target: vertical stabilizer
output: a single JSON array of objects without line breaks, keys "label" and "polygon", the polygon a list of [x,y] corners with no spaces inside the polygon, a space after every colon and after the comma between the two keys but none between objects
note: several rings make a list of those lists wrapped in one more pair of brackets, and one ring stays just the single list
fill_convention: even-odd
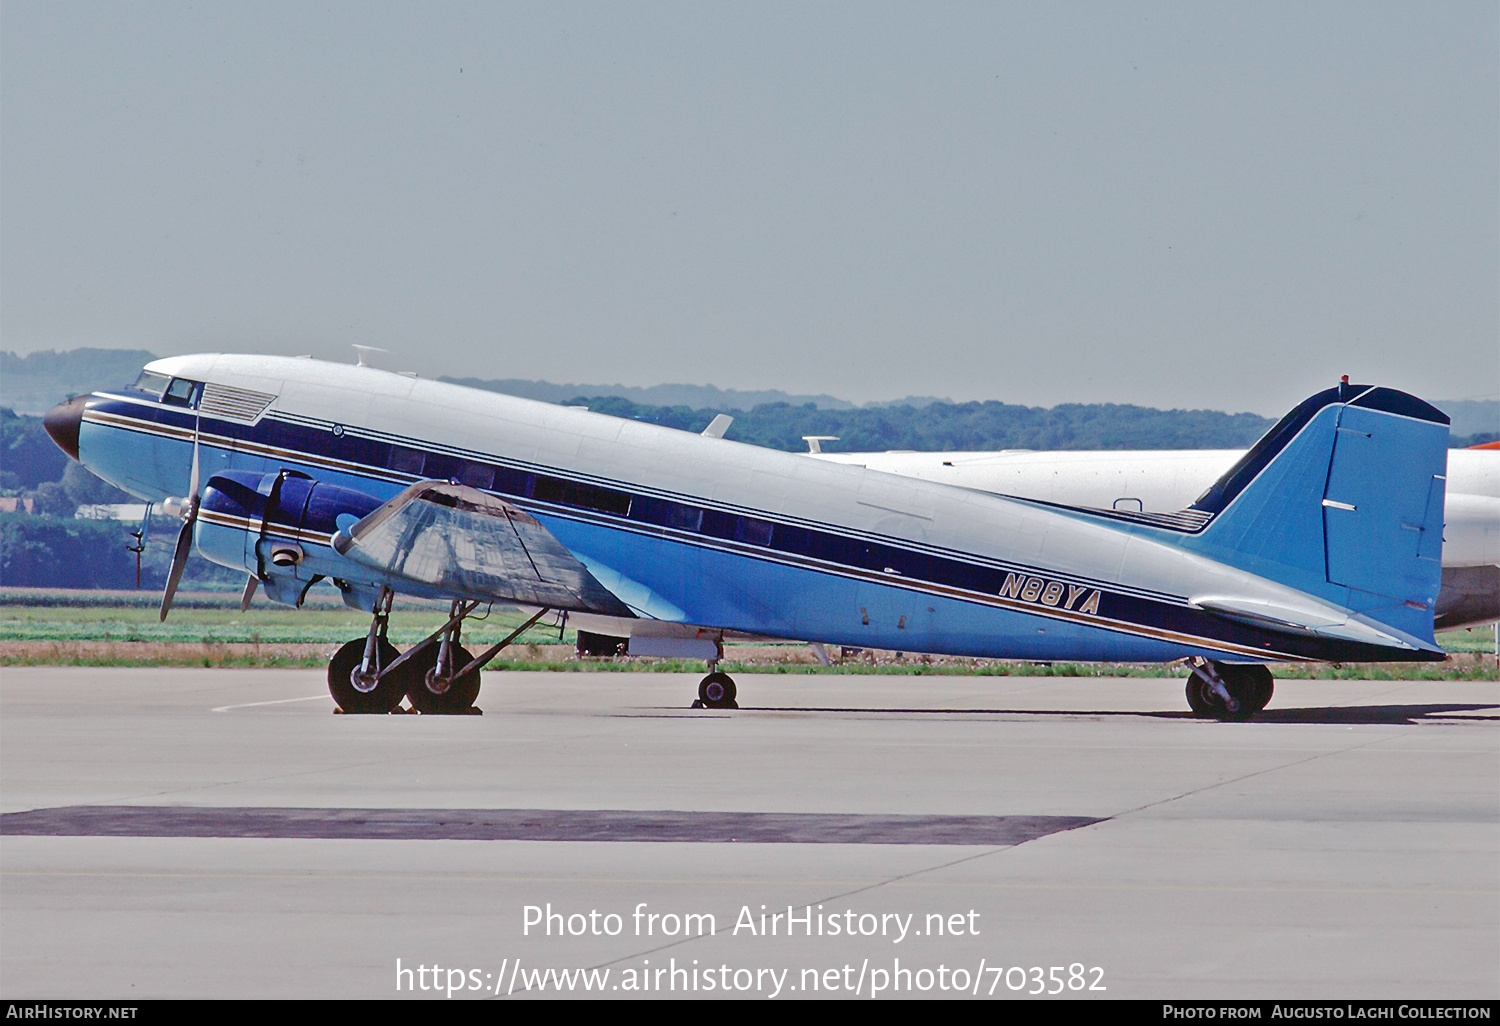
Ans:
[{"label": "vertical stabilizer", "polygon": [[1448,417],[1430,405],[1396,389],[1344,384],[1311,397],[1286,416],[1191,507],[1212,517],[1205,529],[1183,540],[1183,547],[1344,606],[1356,615],[1432,644],[1433,609],[1441,584],[1441,556]]}]

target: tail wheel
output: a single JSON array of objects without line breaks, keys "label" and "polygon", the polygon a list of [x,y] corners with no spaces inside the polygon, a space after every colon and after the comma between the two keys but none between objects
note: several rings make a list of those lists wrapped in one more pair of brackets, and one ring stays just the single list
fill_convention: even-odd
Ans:
[{"label": "tail wheel", "polygon": [[1218,669],[1227,689],[1240,707],[1234,714],[1220,715],[1221,719],[1242,721],[1248,719],[1268,705],[1274,690],[1274,679],[1266,666],[1259,664],[1219,664]]},{"label": "tail wheel", "polygon": [[1186,697],[1195,716],[1226,721],[1246,721],[1270,702],[1274,688],[1274,680],[1267,666],[1256,664],[1240,664],[1214,663],[1213,667],[1238,708],[1231,712],[1204,680],[1195,673],[1189,676],[1186,686]]},{"label": "tail wheel", "polygon": [[[399,673],[380,680],[367,679],[360,673],[367,639],[360,638],[346,643],[335,654],[328,665],[328,686],[333,699],[342,711],[349,714],[382,714],[391,712],[399,705],[404,693],[404,684]],[[398,653],[394,646],[381,637],[376,644],[376,671],[387,666],[397,658]]]},{"label": "tail wheel", "polygon": [[704,677],[699,686],[698,693],[700,701],[708,708],[737,708],[736,698],[737,688],[732,678],[726,673],[716,671]]},{"label": "tail wheel", "polygon": [[[475,670],[456,679],[445,683],[436,679],[437,646],[433,646],[431,661],[418,657],[406,680],[406,694],[416,712],[427,714],[462,714],[472,708],[479,694],[481,682],[479,670]],[[472,660],[472,655],[463,646],[454,646],[450,649],[451,667],[462,668]]]},{"label": "tail wheel", "polygon": [[1269,668],[1263,665],[1240,666],[1241,671],[1246,671],[1252,682],[1252,703],[1256,711],[1260,711],[1268,705],[1274,694],[1274,679]]}]

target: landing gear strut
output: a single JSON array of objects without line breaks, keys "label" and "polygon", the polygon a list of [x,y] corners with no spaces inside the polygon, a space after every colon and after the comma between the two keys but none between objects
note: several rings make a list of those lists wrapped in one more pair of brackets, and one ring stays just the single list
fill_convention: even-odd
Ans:
[{"label": "landing gear strut", "polygon": [[1214,662],[1201,657],[1194,657],[1188,661],[1192,672],[1187,681],[1186,697],[1195,716],[1230,721],[1245,721],[1269,704],[1274,690],[1274,681],[1269,668],[1259,664],[1234,664]]},{"label": "landing gear strut", "polygon": [[340,648],[328,665],[328,683],[330,692],[339,709],[349,714],[380,714],[392,712],[399,704],[406,690],[401,678],[381,672],[394,664],[398,658],[398,652],[386,639],[387,628],[393,593],[383,588],[375,604],[371,625],[366,638],[352,640]]},{"label": "landing gear strut", "polygon": [[462,673],[474,660],[470,652],[458,642],[463,616],[473,609],[475,604],[455,601],[450,608],[450,621],[441,633],[435,651],[430,647],[411,661],[406,677],[406,693],[414,710],[424,714],[463,714],[472,710],[480,689],[480,674],[477,668]]},{"label": "landing gear strut", "polygon": [[501,641],[474,658],[459,642],[462,621],[480,605],[479,601],[453,600],[448,622],[404,653],[400,653],[385,639],[394,592],[383,585],[374,606],[369,636],[347,643],[336,653],[329,666],[329,689],[340,709],[347,713],[386,713],[396,710],[404,695],[419,713],[466,713],[479,711],[473,707],[480,691],[480,669],[552,610],[541,609]]}]

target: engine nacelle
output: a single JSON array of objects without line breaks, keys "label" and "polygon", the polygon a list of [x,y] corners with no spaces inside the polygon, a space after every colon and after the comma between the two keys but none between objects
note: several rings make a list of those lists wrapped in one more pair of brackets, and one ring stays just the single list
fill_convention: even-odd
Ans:
[{"label": "engine nacelle", "polygon": [[330,545],[332,534],[379,508],[383,501],[362,491],[320,482],[299,472],[226,471],[209,479],[203,490],[196,530],[196,544],[205,557],[218,564],[247,571],[262,580],[267,595],[276,601],[297,604],[308,586],[323,576],[358,580],[364,575],[356,564],[335,552]]}]

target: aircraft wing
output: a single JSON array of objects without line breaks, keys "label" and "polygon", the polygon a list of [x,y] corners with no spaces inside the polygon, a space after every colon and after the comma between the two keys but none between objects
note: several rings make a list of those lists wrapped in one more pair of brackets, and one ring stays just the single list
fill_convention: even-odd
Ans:
[{"label": "aircraft wing", "polygon": [[620,617],[634,617],[626,605],[594,577],[583,564],[529,513],[500,499],[470,487],[433,480],[415,482],[378,509],[334,535],[333,546],[340,554],[396,578],[418,582],[456,597],[484,601],[500,600],[531,606],[592,612]]}]

